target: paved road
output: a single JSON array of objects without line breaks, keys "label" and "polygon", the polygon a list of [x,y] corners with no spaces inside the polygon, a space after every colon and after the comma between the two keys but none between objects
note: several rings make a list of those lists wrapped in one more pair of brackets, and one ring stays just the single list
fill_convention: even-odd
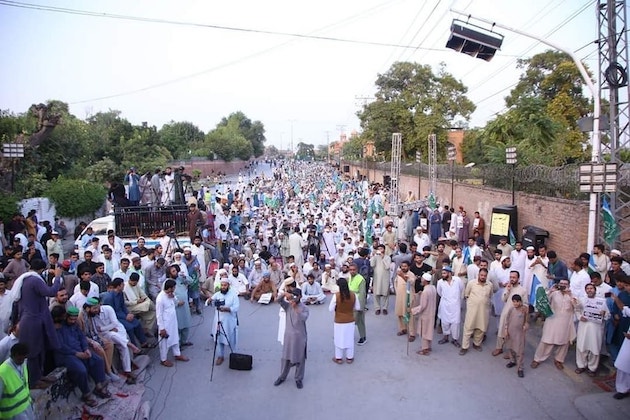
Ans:
[{"label": "paved road", "polygon": [[[304,388],[298,391],[292,379],[275,388],[273,382],[279,373],[281,346],[276,340],[278,324],[278,305],[262,306],[242,301],[240,313],[239,351],[254,355],[254,370],[247,372],[229,370],[226,364],[215,368],[214,380],[209,382],[213,349],[209,337],[213,308],[206,308],[203,316],[195,316],[191,339],[195,346],[184,351],[192,360],[188,363],[177,363],[175,368],[164,368],[158,364],[156,349],[151,354],[155,360],[149,371],[150,375],[145,396],[152,404],[152,419],[175,419],[203,414],[229,419],[266,418],[291,419],[296,417],[308,419],[353,417],[366,419],[415,417],[440,418],[581,419],[600,418],[615,419],[628,418],[623,412],[612,411],[613,403],[630,410],[630,401],[617,402],[593,384],[589,377],[574,375],[574,353],[570,352],[565,370],[561,373],[548,361],[534,371],[527,366],[524,379],[518,378],[514,369],[506,369],[503,357],[491,357],[496,327],[491,331],[483,352],[470,351],[466,356],[459,356],[456,348],[450,344],[439,345],[434,341],[432,355],[418,356],[419,342],[411,343],[408,356],[405,339],[396,335],[396,321],[393,315],[377,316],[371,311],[366,316],[368,343],[362,347],[357,347],[355,364],[333,364],[332,317],[326,305],[310,307],[308,352]],[[535,327],[530,335],[526,352],[527,364],[531,360],[541,327]]]}]

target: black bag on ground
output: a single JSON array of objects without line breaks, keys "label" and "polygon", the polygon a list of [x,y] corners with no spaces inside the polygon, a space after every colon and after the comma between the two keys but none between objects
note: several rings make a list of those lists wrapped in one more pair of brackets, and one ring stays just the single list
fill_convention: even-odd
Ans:
[{"label": "black bag on ground", "polygon": [[253,357],[250,355],[238,353],[231,353],[229,360],[229,368],[235,370],[252,370],[253,361]]}]

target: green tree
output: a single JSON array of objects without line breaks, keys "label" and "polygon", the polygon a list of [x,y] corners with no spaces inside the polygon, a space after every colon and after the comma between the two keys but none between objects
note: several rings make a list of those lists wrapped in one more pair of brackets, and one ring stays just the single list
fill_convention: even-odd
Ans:
[{"label": "green tree", "polygon": [[244,160],[249,159],[253,153],[253,146],[241,133],[237,128],[236,120],[231,120],[227,126],[219,126],[207,134],[205,145],[221,159],[228,161],[238,158]]},{"label": "green tree", "polygon": [[175,159],[180,159],[187,156],[189,151],[193,151],[203,143],[205,136],[204,132],[200,130],[197,126],[190,122],[176,122],[172,121],[162,126],[158,133],[160,145],[166,148]]},{"label": "green tree", "polygon": [[419,149],[426,149],[426,139],[429,134],[434,133],[438,136],[440,152],[445,149],[446,137],[446,129],[467,122],[476,106],[466,97],[467,88],[450,74],[446,72],[443,63],[435,74],[430,66],[407,62],[396,62],[386,73],[377,75],[376,84],[376,100],[366,105],[357,114],[361,122],[364,138],[374,139],[376,150],[381,151],[391,151],[391,133],[400,132],[403,136],[403,155],[410,155]]},{"label": "green tree", "polygon": [[255,157],[261,156],[264,152],[264,143],[266,139],[264,135],[265,131],[264,126],[261,121],[251,121],[242,111],[238,111],[222,119],[216,128],[223,127],[236,127],[243,137],[251,143],[252,147],[252,152]]},{"label": "green tree", "polygon": [[51,182],[46,195],[50,200],[54,202],[58,215],[65,217],[79,217],[96,212],[105,203],[106,193],[105,188],[101,185],[95,184],[86,180],[73,180],[60,177]]},{"label": "green tree", "polygon": [[309,161],[314,160],[315,156],[314,144],[309,144],[302,142],[297,143],[296,160],[305,160]]},{"label": "green tree", "polygon": [[92,154],[93,158],[93,162],[98,162],[107,156],[119,165],[122,161],[121,139],[129,138],[133,135],[134,127],[129,121],[121,117],[121,111],[111,110],[107,112],[100,112],[88,118],[87,121],[90,126],[90,137],[88,147]]}]

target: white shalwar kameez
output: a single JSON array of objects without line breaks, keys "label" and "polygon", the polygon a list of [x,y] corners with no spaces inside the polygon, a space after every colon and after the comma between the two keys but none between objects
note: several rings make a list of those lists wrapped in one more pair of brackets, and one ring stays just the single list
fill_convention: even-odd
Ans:
[{"label": "white shalwar kameez", "polygon": [[169,297],[163,289],[158,295],[156,299],[156,312],[158,331],[165,330],[169,338],[159,338],[159,348],[161,361],[166,361],[167,359],[169,349],[172,349],[173,355],[177,357],[181,355],[179,343],[179,336],[176,309],[176,301],[175,297]]},{"label": "white shalwar kameez", "polygon": [[461,321],[461,300],[464,287],[463,281],[458,276],[453,276],[450,285],[445,279],[440,279],[437,283],[437,294],[441,297],[438,309],[438,316],[440,319],[444,336],[449,335],[454,340],[458,341]]},{"label": "white shalwar kameez", "polygon": [[[335,357],[337,359],[343,358],[345,349],[345,358],[352,360],[354,357],[354,340],[355,322],[351,322],[347,323],[334,323],[334,335]],[[329,311],[334,313],[336,306],[336,294],[333,296],[329,305]],[[354,308],[355,312],[360,310],[360,302],[357,295],[355,299]]]},{"label": "white shalwar kameez", "polygon": [[[630,339],[625,338],[622,345],[614,365],[617,369],[616,380],[616,391],[620,393],[626,393],[630,392]],[[623,316],[630,317],[630,307],[625,306],[623,309]]]}]

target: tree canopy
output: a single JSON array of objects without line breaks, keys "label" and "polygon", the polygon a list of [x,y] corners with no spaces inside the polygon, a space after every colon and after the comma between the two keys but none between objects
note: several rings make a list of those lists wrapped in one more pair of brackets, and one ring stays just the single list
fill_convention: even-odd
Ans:
[{"label": "tree canopy", "polygon": [[505,163],[505,147],[516,146],[519,162],[525,164],[545,164],[555,166],[584,160],[589,156],[588,136],[581,132],[577,124],[578,119],[589,114],[592,109],[592,102],[582,94],[585,86],[579,71],[570,57],[563,53],[550,50],[526,59],[520,59],[517,66],[523,70],[517,84],[505,99],[506,112],[487,122],[484,128],[478,130],[471,136],[467,134],[464,144],[464,152],[465,160],[479,163],[488,162]]},{"label": "tree canopy", "polygon": [[439,150],[444,150],[446,146],[446,133],[449,128],[457,126],[465,126],[475,108],[473,102],[466,97],[467,88],[462,83],[446,71],[442,64],[435,73],[429,65],[407,62],[395,62],[385,74],[379,74],[376,80],[376,100],[366,105],[357,113],[363,130],[361,137],[363,141],[374,140],[376,150],[389,152],[391,148],[391,135],[395,132],[402,132],[404,156],[414,155],[416,150],[426,150],[426,141],[429,134],[435,133],[438,138]]},{"label": "tree canopy", "polygon": [[[265,130],[261,121],[253,121],[240,111],[231,114],[220,121],[215,129],[207,135],[194,124],[187,121],[171,121],[160,128],[144,123],[136,125],[125,119],[120,111],[112,110],[97,113],[82,119],[70,113],[68,105],[62,101],[52,100],[46,103],[55,113],[60,115],[61,121],[43,143],[34,148],[26,146],[25,157],[16,163],[15,192],[17,197],[31,197],[45,194],[51,186],[51,181],[61,177],[65,180],[82,180],[101,185],[105,181],[122,179],[127,169],[132,166],[140,173],[151,171],[158,167],[165,167],[171,160],[198,157],[246,160],[264,154]],[[19,135],[27,137],[37,130],[37,117],[27,111],[18,114],[8,110],[0,110],[0,138],[3,143],[14,142]],[[67,182],[55,185],[71,185]]]}]

